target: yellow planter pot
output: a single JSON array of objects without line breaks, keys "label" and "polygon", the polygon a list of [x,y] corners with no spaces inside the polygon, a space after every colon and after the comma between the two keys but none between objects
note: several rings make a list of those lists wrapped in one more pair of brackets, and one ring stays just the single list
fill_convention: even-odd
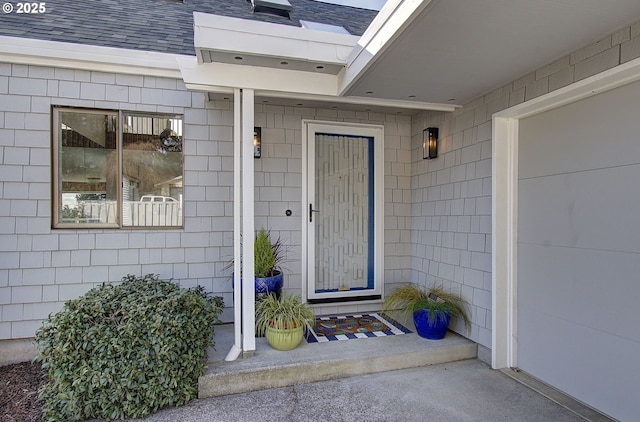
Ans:
[{"label": "yellow planter pot", "polygon": [[303,337],[303,326],[291,329],[280,329],[272,327],[267,327],[266,332],[266,338],[270,346],[277,350],[285,351],[295,349],[300,343]]}]

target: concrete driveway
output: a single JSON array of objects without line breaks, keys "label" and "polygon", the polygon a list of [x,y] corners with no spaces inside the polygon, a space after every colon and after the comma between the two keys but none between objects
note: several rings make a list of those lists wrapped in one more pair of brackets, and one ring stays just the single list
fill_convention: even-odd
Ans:
[{"label": "concrete driveway", "polygon": [[196,400],[185,406],[163,410],[143,420],[156,422],[245,421],[441,421],[582,421],[586,420],[499,371],[494,371],[486,364],[476,359],[404,370],[394,371],[274,389]]}]

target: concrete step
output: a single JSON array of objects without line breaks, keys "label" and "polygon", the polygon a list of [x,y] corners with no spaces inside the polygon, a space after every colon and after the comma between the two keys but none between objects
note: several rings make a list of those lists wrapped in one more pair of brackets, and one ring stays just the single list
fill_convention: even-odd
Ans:
[{"label": "concrete step", "polygon": [[452,332],[448,333],[445,339],[435,341],[423,339],[414,333],[392,336],[308,344],[304,339],[299,347],[291,351],[282,352],[271,348],[264,338],[256,338],[256,352],[250,357],[241,357],[232,362],[225,362],[224,358],[233,343],[233,326],[216,327],[216,350],[210,350],[207,372],[199,380],[199,398],[205,398],[340,378],[450,362],[477,357],[477,344]]}]

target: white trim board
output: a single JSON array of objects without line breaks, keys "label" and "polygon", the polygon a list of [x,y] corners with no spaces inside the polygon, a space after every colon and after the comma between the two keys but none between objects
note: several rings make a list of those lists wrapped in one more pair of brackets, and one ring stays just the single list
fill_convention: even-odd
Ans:
[{"label": "white trim board", "polygon": [[182,55],[108,47],[11,37],[0,36],[0,61],[19,64],[47,66],[63,68],[153,76],[181,79],[181,75],[177,60],[181,57],[190,57]]},{"label": "white trim board", "polygon": [[492,156],[492,327],[492,368],[497,369],[518,366],[517,357],[517,238],[518,226],[517,222],[518,144],[518,120],[543,112],[640,80],[640,58],[639,58],[529,101],[497,113],[493,115]]},{"label": "white trim board", "polygon": [[386,0],[314,0],[324,3],[347,6],[357,8],[369,10],[380,11],[386,3]]}]

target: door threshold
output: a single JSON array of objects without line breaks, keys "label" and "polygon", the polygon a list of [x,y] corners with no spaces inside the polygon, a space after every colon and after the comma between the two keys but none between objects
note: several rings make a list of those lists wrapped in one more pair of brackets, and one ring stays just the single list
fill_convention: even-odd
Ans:
[{"label": "door threshold", "polygon": [[327,304],[340,303],[359,302],[366,301],[381,300],[381,295],[364,295],[362,296],[342,297],[324,298],[312,299],[308,299],[307,302],[311,304]]}]

